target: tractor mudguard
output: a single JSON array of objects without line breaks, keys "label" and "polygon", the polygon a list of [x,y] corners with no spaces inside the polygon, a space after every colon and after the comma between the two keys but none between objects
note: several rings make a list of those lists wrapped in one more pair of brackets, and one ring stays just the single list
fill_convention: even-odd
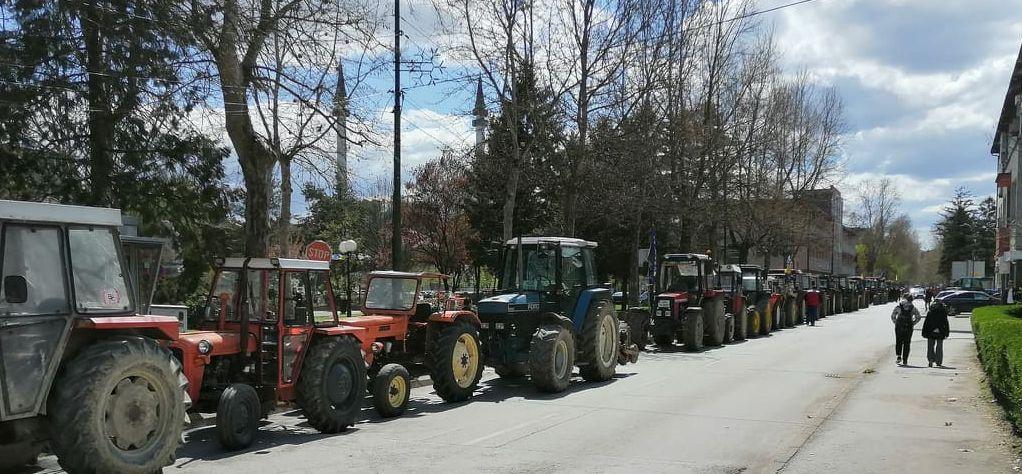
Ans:
[{"label": "tractor mudguard", "polygon": [[575,332],[581,332],[583,326],[586,318],[590,311],[590,306],[594,304],[612,304],[611,297],[611,293],[609,289],[599,287],[582,290],[579,294],[574,307],[571,320]]},{"label": "tractor mudguard", "polygon": [[[241,335],[236,332],[198,331],[183,334],[176,340],[169,344],[170,349],[180,356],[183,372],[189,383],[188,393],[192,400],[198,400],[199,398],[206,367],[215,356],[225,356],[236,354],[239,348]],[[258,346],[255,336],[250,333],[247,346],[250,353],[256,351]],[[199,347],[203,340],[209,343],[211,348],[207,354],[203,354],[199,351]]]},{"label": "tractor mudguard", "polygon": [[446,310],[442,312],[436,312],[429,316],[428,320],[432,322],[452,324],[459,320],[465,320],[476,328],[480,328],[480,321],[478,316],[474,312],[465,310]]},{"label": "tractor mudguard", "polygon": [[175,316],[148,316],[122,316],[100,317],[81,317],[75,319],[75,327],[79,329],[89,329],[105,331],[127,331],[162,340],[176,340],[179,336],[180,323]]},{"label": "tractor mudguard", "polygon": [[540,326],[547,324],[554,324],[559,325],[574,333],[575,331],[573,321],[565,316],[555,313],[548,312],[540,314],[539,317]]}]

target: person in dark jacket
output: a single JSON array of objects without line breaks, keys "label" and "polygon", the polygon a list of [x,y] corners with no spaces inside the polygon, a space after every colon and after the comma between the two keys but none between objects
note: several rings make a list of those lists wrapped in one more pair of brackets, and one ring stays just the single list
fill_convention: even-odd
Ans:
[{"label": "person in dark jacket", "polygon": [[935,364],[939,367],[943,368],[942,360],[943,356],[942,344],[944,339],[948,337],[949,333],[949,324],[946,306],[941,301],[937,300],[931,306],[926,315],[925,321],[921,331],[923,336],[927,338],[927,356],[930,368]]},{"label": "person in dark jacket", "polygon": [[913,299],[911,295],[906,293],[898,305],[892,310],[891,319],[895,326],[897,365],[908,365],[907,359],[909,354],[913,329],[914,326],[921,317],[920,313],[913,303]]}]

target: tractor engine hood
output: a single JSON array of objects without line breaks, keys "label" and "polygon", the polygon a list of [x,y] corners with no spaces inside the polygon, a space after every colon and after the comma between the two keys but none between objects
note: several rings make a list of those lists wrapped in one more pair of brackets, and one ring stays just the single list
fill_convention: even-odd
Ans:
[{"label": "tractor engine hood", "polygon": [[521,292],[498,295],[482,299],[478,304],[478,311],[480,315],[496,315],[521,312],[534,311],[538,311],[540,306],[540,296],[538,292],[532,291]]},{"label": "tractor engine hood", "polygon": [[[202,354],[198,346],[208,344],[210,348],[209,353],[203,355],[215,356],[238,353],[239,343],[241,336],[238,332],[226,331],[221,332],[217,331],[195,331],[191,332],[182,333],[179,338],[171,343],[170,347],[179,349],[186,353]],[[257,347],[256,341],[254,335],[249,334],[248,348],[249,352],[255,351]]]},{"label": "tractor engine hood", "polygon": [[676,303],[686,303],[690,298],[689,292],[671,292],[669,293],[661,293],[655,298],[659,301],[664,300],[668,300],[673,301]]}]

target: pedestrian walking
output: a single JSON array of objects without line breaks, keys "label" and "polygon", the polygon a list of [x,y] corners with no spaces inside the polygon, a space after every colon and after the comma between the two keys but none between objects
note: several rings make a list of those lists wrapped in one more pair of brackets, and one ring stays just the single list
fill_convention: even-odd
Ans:
[{"label": "pedestrian walking", "polygon": [[925,309],[928,311],[932,300],[934,296],[934,292],[932,287],[927,287],[924,292],[924,299]]},{"label": "pedestrian walking", "polygon": [[921,317],[920,313],[913,303],[911,295],[906,293],[900,302],[892,312],[891,319],[895,326],[895,346],[897,357],[897,364],[902,365],[907,365],[913,328]]},{"label": "pedestrian walking", "polygon": [[947,311],[945,306],[941,301],[936,300],[926,314],[926,319],[922,328],[922,335],[927,338],[927,356],[929,367],[931,367],[935,364],[939,367],[943,368],[943,352],[942,348],[943,340],[949,336],[949,325]]},{"label": "pedestrian walking", "polygon": [[817,320],[819,315],[819,309],[822,303],[822,298],[815,284],[810,290],[805,293],[804,300],[806,308],[806,324],[809,326],[815,326]]}]

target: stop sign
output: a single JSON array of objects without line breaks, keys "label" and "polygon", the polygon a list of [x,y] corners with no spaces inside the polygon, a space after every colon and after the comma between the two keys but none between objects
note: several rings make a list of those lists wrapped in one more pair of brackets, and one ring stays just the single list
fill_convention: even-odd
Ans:
[{"label": "stop sign", "polygon": [[305,249],[305,255],[307,259],[321,261],[330,261],[332,254],[331,246],[327,242],[320,240],[315,240],[308,244]]}]

